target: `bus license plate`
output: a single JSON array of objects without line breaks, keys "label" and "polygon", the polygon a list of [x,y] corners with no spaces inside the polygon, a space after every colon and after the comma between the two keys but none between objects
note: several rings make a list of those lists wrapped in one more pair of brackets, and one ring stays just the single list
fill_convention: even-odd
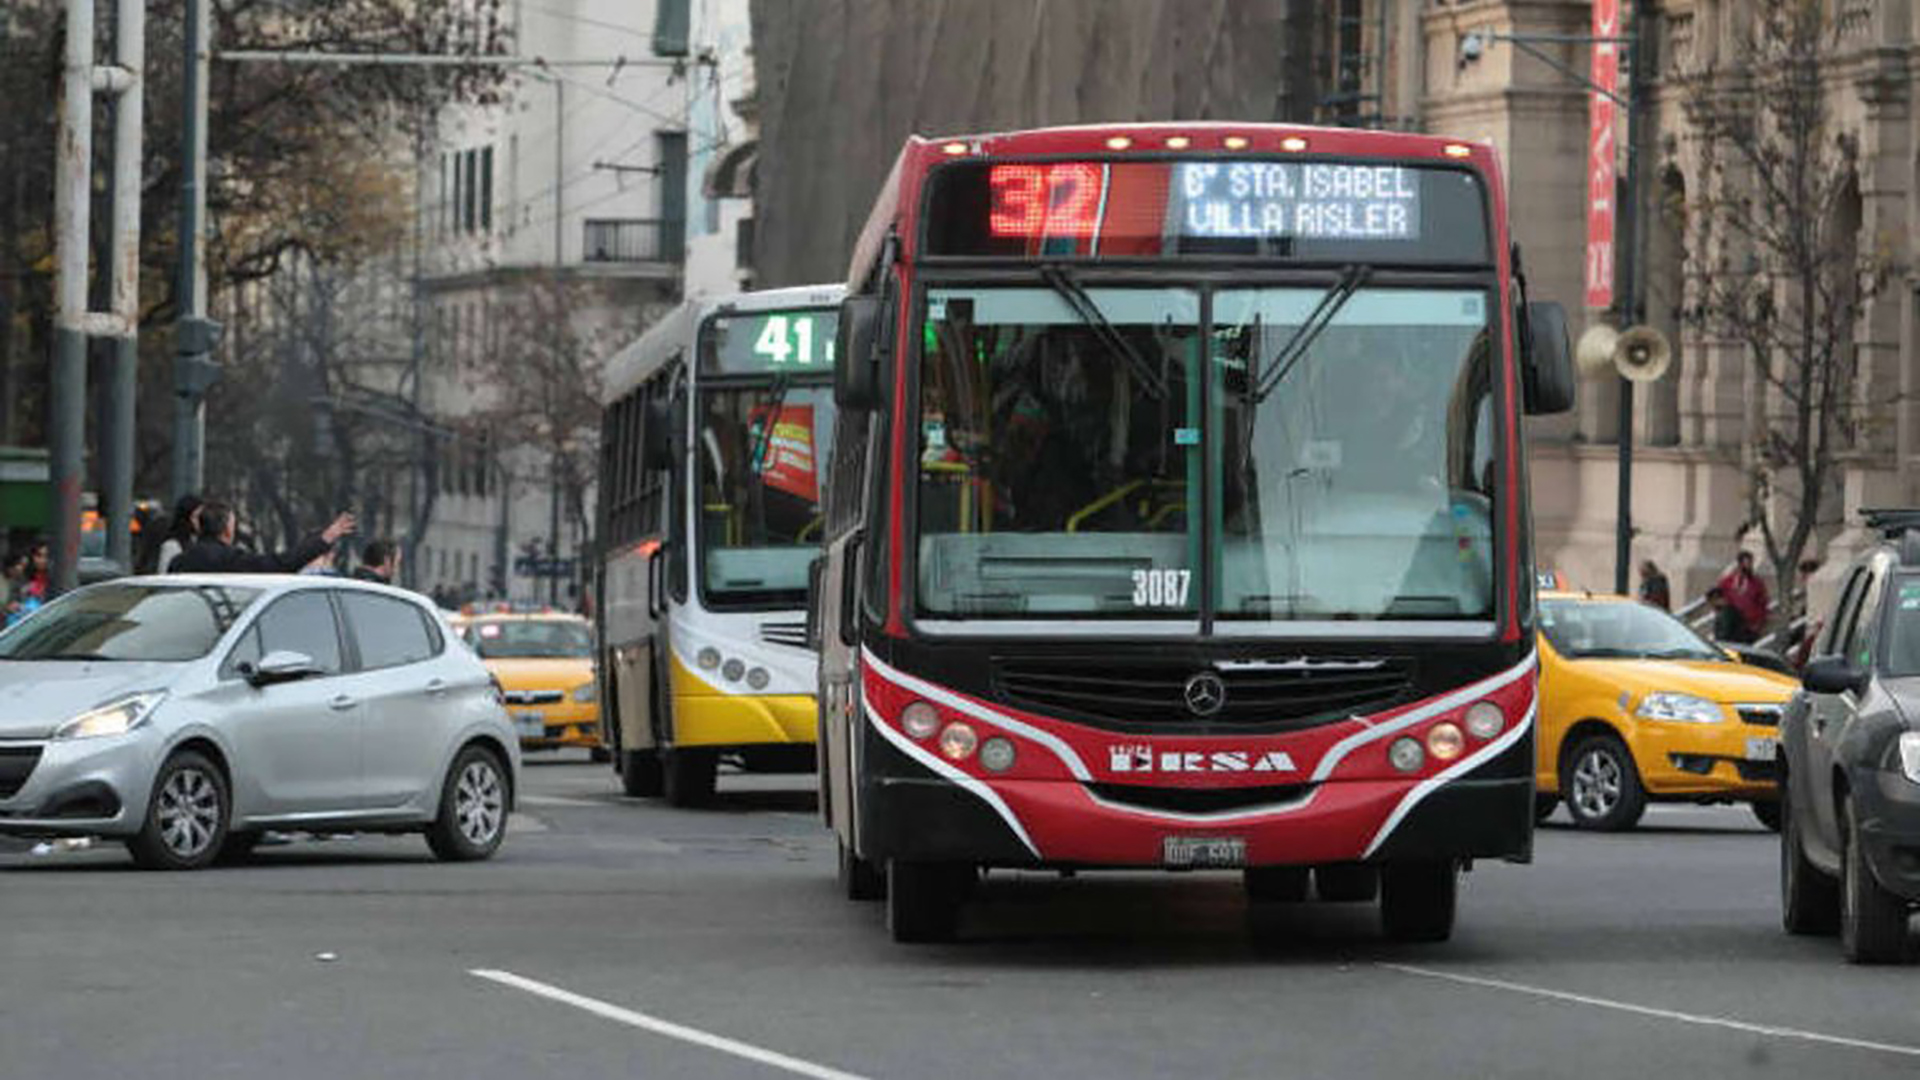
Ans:
[{"label": "bus license plate", "polygon": [[517,731],[521,737],[532,738],[543,738],[546,733],[543,713],[533,712],[523,712],[515,714],[514,718]]},{"label": "bus license plate", "polygon": [[1771,762],[1777,758],[1778,742],[1772,738],[1758,737],[1748,737],[1746,741],[1745,758],[1750,761],[1763,762]]},{"label": "bus license plate", "polygon": [[1233,837],[1223,838],[1172,836],[1163,839],[1163,864],[1170,868],[1237,868],[1246,866],[1246,843],[1244,838]]}]

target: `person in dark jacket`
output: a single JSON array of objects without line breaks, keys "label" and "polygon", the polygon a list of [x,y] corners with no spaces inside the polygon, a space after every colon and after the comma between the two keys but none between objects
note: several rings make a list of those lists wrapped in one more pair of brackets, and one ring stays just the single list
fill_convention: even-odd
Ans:
[{"label": "person in dark jacket", "polygon": [[1671,602],[1669,581],[1653,560],[1644,560],[1640,568],[1641,581],[1639,595],[1641,601],[1664,611],[1670,610]]},{"label": "person in dark jacket", "polygon": [[400,563],[400,551],[393,542],[383,539],[376,539],[366,544],[362,550],[360,564],[353,572],[352,577],[356,579],[391,585],[397,576]]},{"label": "person in dark jacket", "polygon": [[288,551],[279,553],[254,553],[235,546],[236,519],[233,510],[225,504],[209,501],[201,507],[199,515],[199,539],[172,562],[170,571],[176,573],[297,573],[329,550],[338,539],[352,533],[356,522],[350,513],[342,513],[324,530]]}]

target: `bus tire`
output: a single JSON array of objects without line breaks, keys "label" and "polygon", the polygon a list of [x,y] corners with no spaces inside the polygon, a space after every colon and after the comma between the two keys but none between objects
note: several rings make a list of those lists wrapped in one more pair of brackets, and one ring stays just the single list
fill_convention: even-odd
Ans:
[{"label": "bus tire", "polygon": [[1380,885],[1379,871],[1376,867],[1362,864],[1330,864],[1315,867],[1313,872],[1316,894],[1320,900],[1330,902],[1371,902],[1378,896]]},{"label": "bus tire", "polygon": [[1458,868],[1452,860],[1390,863],[1381,869],[1380,908],[1383,932],[1388,939],[1399,942],[1429,943],[1446,941],[1450,938],[1455,918],[1458,887]]},{"label": "bus tire", "polygon": [[658,797],[663,791],[663,772],[660,757],[656,750],[648,749],[635,751],[621,750],[618,756],[618,769],[624,794],[630,797]]},{"label": "bus tire", "polygon": [[964,875],[974,874],[973,868],[962,864],[938,862],[916,862],[893,859],[887,863],[887,927],[893,940],[900,943],[933,943],[951,941],[956,935],[964,894]]},{"label": "bus tire", "polygon": [[839,843],[838,848],[838,860],[837,875],[839,883],[847,899],[854,901],[875,901],[885,899],[887,895],[887,876],[872,862],[859,856],[845,843]]},{"label": "bus tire", "polygon": [[1307,899],[1310,876],[1308,868],[1296,866],[1249,867],[1243,873],[1243,883],[1248,900],[1255,903],[1300,903]]},{"label": "bus tire", "polygon": [[708,804],[714,796],[718,760],[717,753],[711,750],[673,748],[662,752],[664,796],[669,804],[678,807],[694,807]]}]

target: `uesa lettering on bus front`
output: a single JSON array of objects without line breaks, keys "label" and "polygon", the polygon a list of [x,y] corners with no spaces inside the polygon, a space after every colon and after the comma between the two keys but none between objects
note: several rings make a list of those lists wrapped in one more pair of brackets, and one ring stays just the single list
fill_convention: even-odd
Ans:
[{"label": "uesa lettering on bus front", "polygon": [[1198,751],[1155,751],[1151,746],[1142,744],[1118,744],[1109,746],[1109,772],[1138,774],[1151,773],[1270,773],[1299,771],[1290,754],[1284,751],[1232,750]]},{"label": "uesa lettering on bus front", "polygon": [[1415,173],[1403,167],[1329,163],[1187,163],[1179,167],[1177,228],[1181,235],[1198,238],[1296,238],[1338,240],[1418,240],[1420,190]]}]

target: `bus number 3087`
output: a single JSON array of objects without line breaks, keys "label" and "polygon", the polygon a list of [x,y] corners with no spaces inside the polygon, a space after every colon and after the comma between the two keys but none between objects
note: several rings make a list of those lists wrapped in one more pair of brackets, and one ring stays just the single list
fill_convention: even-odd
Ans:
[{"label": "bus number 3087", "polygon": [[1181,607],[1187,605],[1191,581],[1191,571],[1184,569],[1143,569],[1132,571],[1133,594],[1132,601],[1135,607]]}]

